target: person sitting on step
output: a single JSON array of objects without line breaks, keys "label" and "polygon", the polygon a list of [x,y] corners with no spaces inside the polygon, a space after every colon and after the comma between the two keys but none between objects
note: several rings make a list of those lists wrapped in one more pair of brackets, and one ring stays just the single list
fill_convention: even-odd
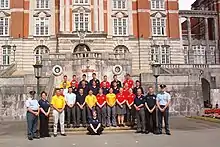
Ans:
[{"label": "person sitting on step", "polygon": [[91,135],[101,135],[104,129],[103,128],[99,120],[98,119],[96,111],[94,110],[92,113],[93,115],[91,119],[89,121],[89,125],[87,129],[88,130],[88,134]]}]

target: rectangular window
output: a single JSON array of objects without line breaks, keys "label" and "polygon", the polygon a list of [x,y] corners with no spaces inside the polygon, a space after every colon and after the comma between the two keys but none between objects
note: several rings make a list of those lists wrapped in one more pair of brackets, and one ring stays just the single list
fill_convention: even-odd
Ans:
[{"label": "rectangular window", "polygon": [[77,4],[88,4],[89,2],[89,0],[74,0],[74,3]]},{"label": "rectangular window", "polygon": [[36,8],[39,9],[48,9],[49,7],[49,0],[36,0]]},{"label": "rectangular window", "polygon": [[86,14],[82,13],[77,13],[79,14],[74,14],[75,31],[88,31],[89,29],[89,14],[85,13]]},{"label": "rectangular window", "polygon": [[8,9],[9,7],[9,0],[0,0],[0,9]]},{"label": "rectangular window", "polygon": [[3,46],[2,49],[2,53],[3,59],[2,57],[3,61],[2,60],[3,64],[4,65],[9,65],[10,63],[11,47],[9,46]]},{"label": "rectangular window", "polygon": [[162,10],[160,9],[165,9],[165,1],[163,0],[151,0],[151,9]]},{"label": "rectangular window", "polygon": [[151,61],[160,62],[159,59],[159,45],[158,47],[156,46],[154,47],[152,47],[151,50],[150,55],[151,55],[150,59],[151,57]]},{"label": "rectangular window", "polygon": [[215,51],[216,53],[215,48],[215,46],[210,46],[210,54],[209,54],[211,61],[210,60],[211,64],[216,64],[216,58],[215,53],[216,55]]},{"label": "rectangular window", "polygon": [[158,62],[162,64],[170,64],[170,48],[165,46],[165,47],[163,46],[159,46],[159,45],[157,46],[153,46],[151,49],[150,56],[151,54],[150,60],[153,61]]},{"label": "rectangular window", "polygon": [[36,23],[35,30],[36,28],[35,32],[35,35],[38,36],[48,36],[49,34],[49,18],[36,18],[36,22],[35,25]]},{"label": "rectangular window", "polygon": [[113,21],[114,32],[112,33],[116,36],[126,36],[127,34],[127,28],[128,30],[127,22],[127,18],[114,18]]},{"label": "rectangular window", "polygon": [[126,7],[126,0],[113,0],[113,4],[112,2],[113,6],[113,8],[116,9],[125,9]]},{"label": "rectangular window", "polygon": [[161,64],[170,64],[170,52],[168,47],[161,47]]},{"label": "rectangular window", "polygon": [[205,64],[205,51],[206,47],[204,46],[193,46],[194,56],[194,64]]},{"label": "rectangular window", "polygon": [[166,22],[164,18],[153,18],[152,21],[152,32],[153,36],[165,36],[166,27],[166,23],[164,22]]},{"label": "rectangular window", "polygon": [[0,18],[0,36],[8,36],[9,34],[9,18]]},{"label": "rectangular window", "polygon": [[184,62],[185,64],[189,64],[189,59],[188,61],[189,57],[188,50],[188,46],[184,46]]}]

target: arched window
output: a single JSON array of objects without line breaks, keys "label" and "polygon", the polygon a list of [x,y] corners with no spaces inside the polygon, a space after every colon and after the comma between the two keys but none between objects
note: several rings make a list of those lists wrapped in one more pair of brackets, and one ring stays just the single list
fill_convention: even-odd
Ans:
[{"label": "arched window", "polygon": [[74,48],[74,52],[87,52],[91,51],[89,47],[85,44],[79,44]]},{"label": "arched window", "polygon": [[128,48],[122,45],[117,46],[114,50],[114,52],[118,54],[122,54],[129,53],[129,52]]},{"label": "arched window", "polygon": [[39,45],[41,46],[37,46],[34,51],[35,57],[35,62],[38,63],[36,62],[41,63],[42,59],[42,55],[45,54],[49,54],[49,50],[48,47],[47,47],[43,45]]}]

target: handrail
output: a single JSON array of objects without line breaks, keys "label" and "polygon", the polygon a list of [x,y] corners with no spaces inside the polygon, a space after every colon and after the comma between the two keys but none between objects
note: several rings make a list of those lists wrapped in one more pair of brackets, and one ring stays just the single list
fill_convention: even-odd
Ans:
[{"label": "handrail", "polygon": [[48,101],[50,101],[52,96],[53,96],[54,90],[55,89],[54,86],[54,77],[52,74],[49,79],[48,83],[45,89],[45,90],[48,94],[47,98],[48,96]]},{"label": "handrail", "polygon": [[189,68],[193,69],[192,68],[196,69],[200,68],[198,69],[204,68],[202,69],[207,68],[220,68],[220,64],[162,64],[161,67],[170,69],[181,68]]},{"label": "handrail", "polygon": [[0,77],[4,77],[9,76],[14,72],[17,70],[17,65],[18,64],[14,63],[12,64],[5,69],[1,72],[0,73]]}]

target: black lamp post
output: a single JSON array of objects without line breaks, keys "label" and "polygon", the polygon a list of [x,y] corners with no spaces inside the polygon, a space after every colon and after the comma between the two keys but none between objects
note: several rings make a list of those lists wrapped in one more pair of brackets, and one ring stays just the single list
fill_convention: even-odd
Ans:
[{"label": "black lamp post", "polygon": [[16,49],[16,45],[14,44],[12,48],[13,48],[14,60],[15,63],[15,55]]},{"label": "black lamp post", "polygon": [[43,65],[39,62],[35,62],[37,63],[34,65],[33,64],[34,69],[35,77],[37,80],[37,94],[39,98],[40,95],[40,79],[42,75],[42,69]]},{"label": "black lamp post", "polygon": [[155,90],[157,94],[158,91],[158,77],[160,76],[160,72],[161,64],[157,62],[154,62],[151,64],[153,72],[153,76],[155,77]]}]

